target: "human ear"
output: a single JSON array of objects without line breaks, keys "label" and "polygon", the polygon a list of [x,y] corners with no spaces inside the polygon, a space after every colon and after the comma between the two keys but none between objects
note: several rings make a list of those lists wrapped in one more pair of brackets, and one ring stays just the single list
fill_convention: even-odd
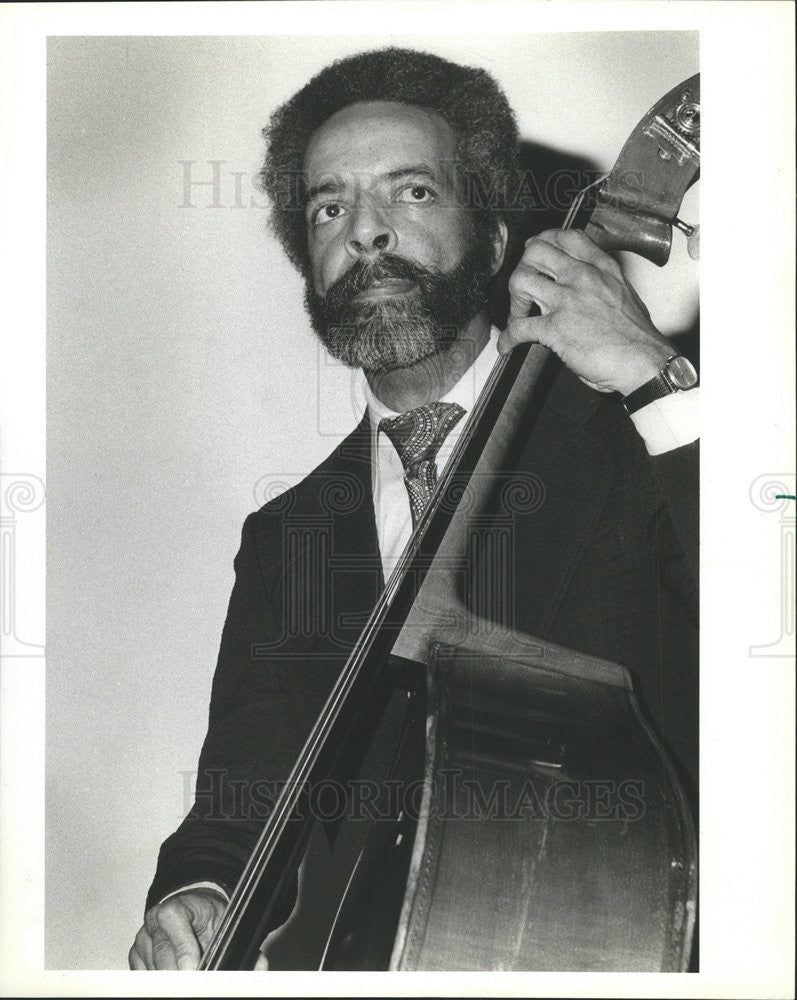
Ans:
[{"label": "human ear", "polygon": [[499,219],[495,224],[492,236],[493,251],[493,255],[491,271],[491,276],[495,276],[502,266],[506,252],[508,240],[508,227],[503,219]]}]

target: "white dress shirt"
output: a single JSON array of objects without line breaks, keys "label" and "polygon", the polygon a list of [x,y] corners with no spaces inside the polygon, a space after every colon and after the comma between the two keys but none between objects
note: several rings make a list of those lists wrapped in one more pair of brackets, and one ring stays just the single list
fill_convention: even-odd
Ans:
[{"label": "white dress shirt", "polygon": [[[382,404],[366,383],[367,410],[371,425],[371,453],[376,459],[372,465],[372,482],[377,533],[385,579],[387,580],[411,535],[412,523],[408,493],[404,481],[404,468],[400,458],[388,436],[378,430],[380,419],[399,415]],[[440,401],[459,404],[465,413],[449,433],[441,445],[436,460],[438,475],[445,465],[463,430],[467,417],[499,356],[496,345],[499,331],[493,327],[490,338],[471,366],[454,386]]]}]

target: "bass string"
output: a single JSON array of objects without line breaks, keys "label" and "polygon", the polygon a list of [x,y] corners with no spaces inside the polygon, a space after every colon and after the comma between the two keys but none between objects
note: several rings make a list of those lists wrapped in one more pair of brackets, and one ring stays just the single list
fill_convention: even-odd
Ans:
[{"label": "bass string", "polygon": [[412,534],[367,623],[338,678],[275,804],[274,809],[236,886],[216,935],[203,957],[203,965],[206,969],[223,953],[225,941],[232,935],[243,916],[254,886],[260,880],[297,806],[318,759],[331,735],[345,703],[360,677],[367,659],[367,655],[408,570],[419,549],[429,522],[458,471],[462,458],[481,417],[491,401],[497,385],[510,358],[507,354],[496,361],[468,417],[467,421],[435,488],[429,503]]}]

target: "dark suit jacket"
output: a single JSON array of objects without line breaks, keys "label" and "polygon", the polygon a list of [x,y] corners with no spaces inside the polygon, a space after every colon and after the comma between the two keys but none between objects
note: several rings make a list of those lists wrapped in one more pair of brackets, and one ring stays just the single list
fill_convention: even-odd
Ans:
[{"label": "dark suit jacket", "polygon": [[[562,369],[534,429],[519,448],[516,479],[530,487],[523,502],[496,507],[495,522],[509,540],[509,586],[503,614],[524,632],[624,664],[632,673],[645,710],[679,765],[689,791],[695,792],[697,772],[697,656],[698,444],[651,459],[617,398],[594,393]],[[172,890],[195,881],[212,880],[231,890],[252,850],[276,791],[274,783],[286,778],[360,628],[378,597],[382,583],[372,498],[368,418],[302,483],[247,518],[235,564],[236,574],[213,685],[207,736],[201,753],[195,806],[180,828],[163,843],[147,906]]]}]

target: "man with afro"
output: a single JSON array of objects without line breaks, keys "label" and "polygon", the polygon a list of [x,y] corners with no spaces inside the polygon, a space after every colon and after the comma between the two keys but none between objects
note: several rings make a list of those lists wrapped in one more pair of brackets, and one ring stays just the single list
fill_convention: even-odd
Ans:
[{"label": "man with afro", "polygon": [[[650,719],[674,757],[689,789],[696,776],[696,390],[679,391],[635,409],[622,401],[655,381],[677,352],[657,329],[617,263],[581,232],[552,230],[532,236],[511,264],[518,176],[518,135],[514,114],[496,81],[486,72],[421,52],[388,48],[343,59],[326,68],[274,113],[264,133],[268,149],[259,179],[271,202],[273,229],[305,283],[305,303],[313,328],[332,356],[365,372],[368,407],[358,428],[304,482],[246,518],[212,692],[208,731],[201,754],[194,807],[162,847],[142,926],[129,955],[131,968],[196,968],[263,828],[264,821],[383,585],[396,564],[437,477],[498,357],[525,340],[545,345],[563,362],[538,421],[520,441],[517,470],[541,485],[543,500],[534,511],[516,512],[508,618],[520,631],[628,666]],[[509,319],[502,331],[490,321],[490,297],[509,269]],[[402,427],[429,433],[435,449],[407,461]],[[389,761],[392,745],[382,732],[373,759]],[[387,712],[384,730],[398,732],[401,720]],[[295,897],[288,892],[279,919],[287,918]]]}]

